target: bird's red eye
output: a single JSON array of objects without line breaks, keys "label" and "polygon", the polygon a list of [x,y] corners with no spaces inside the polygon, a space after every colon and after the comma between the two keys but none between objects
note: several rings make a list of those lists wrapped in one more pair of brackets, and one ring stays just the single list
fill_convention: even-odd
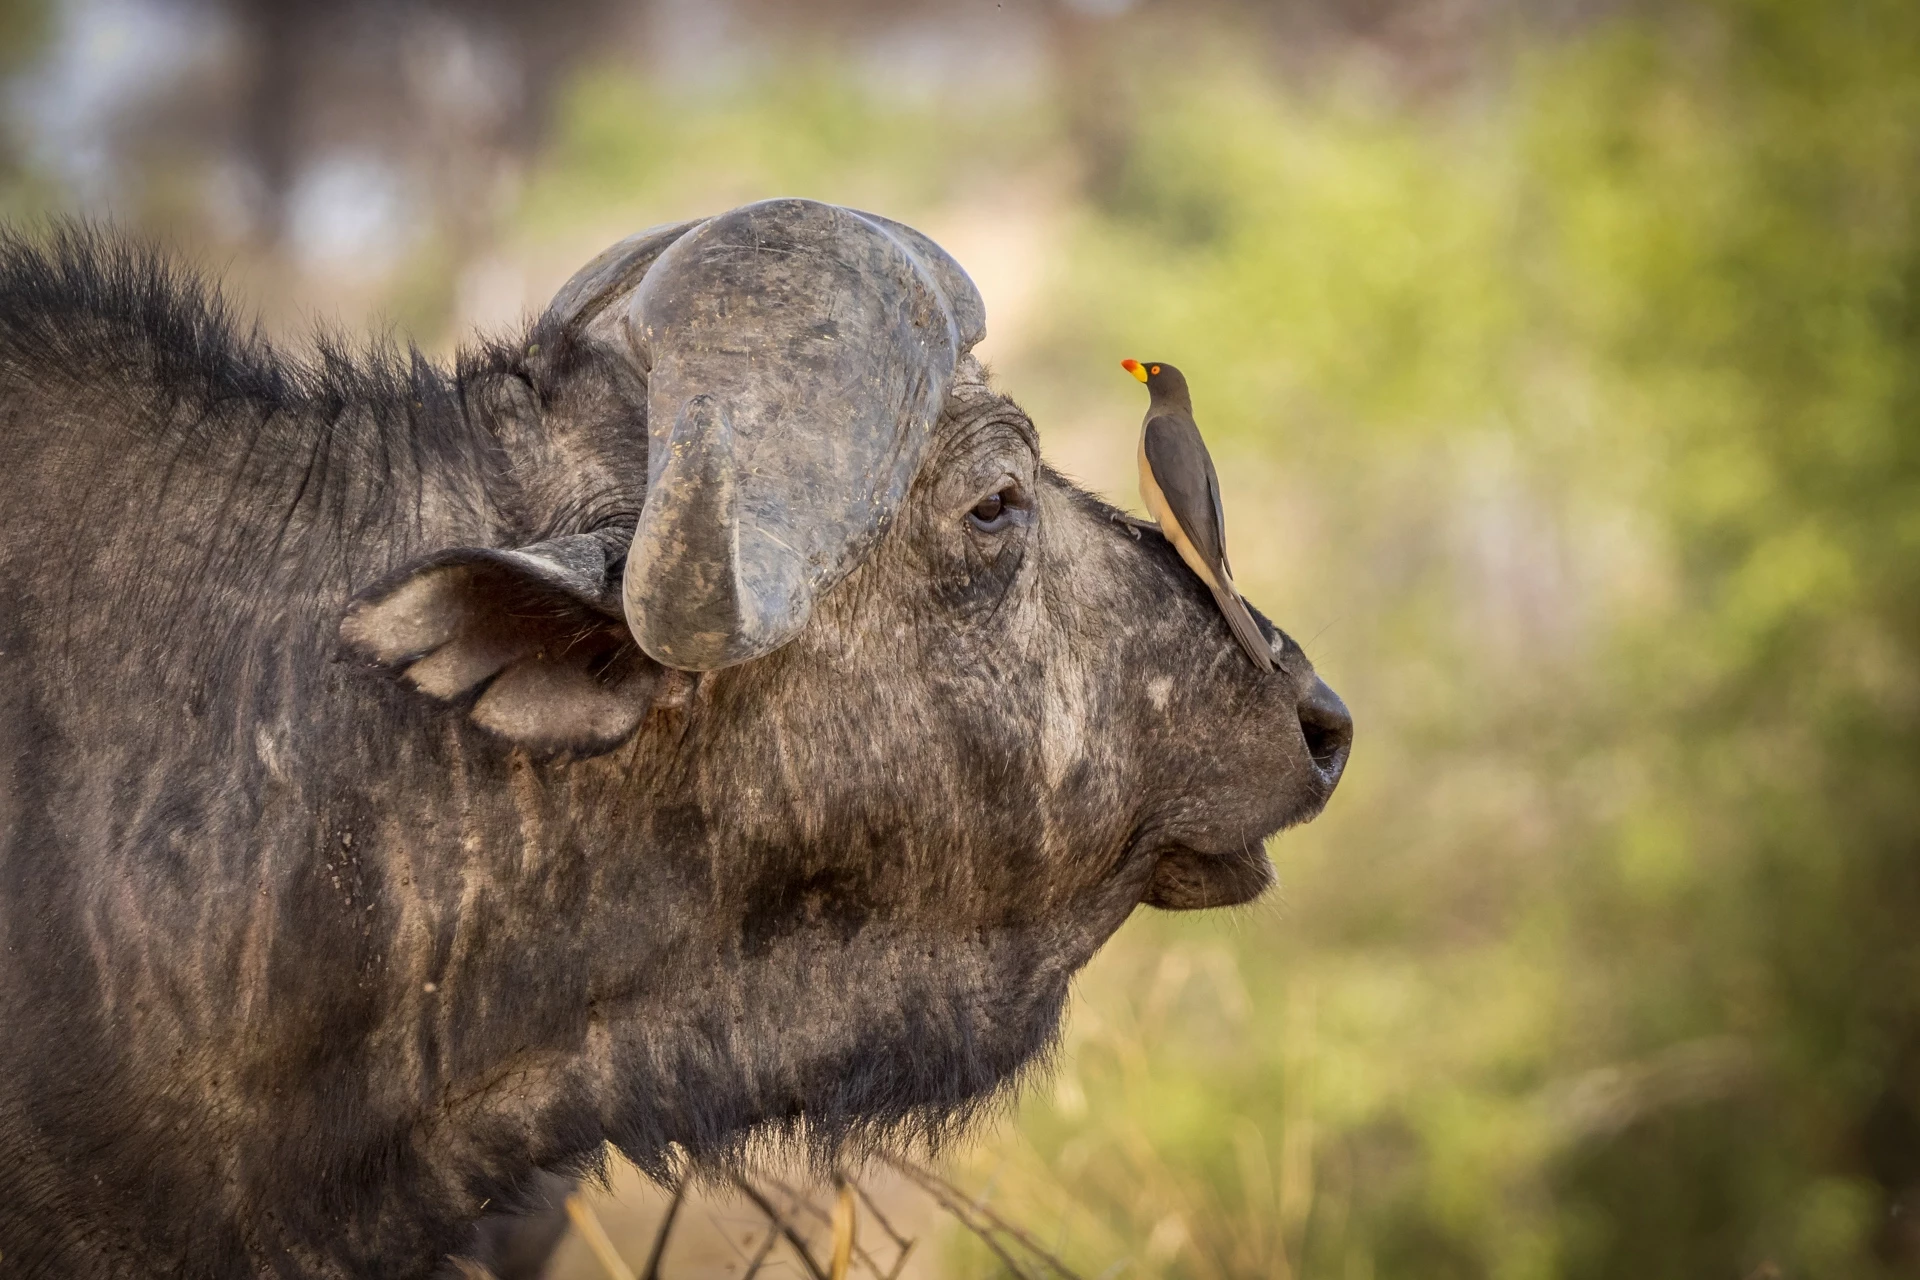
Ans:
[{"label": "bird's red eye", "polygon": [[1150,367],[1149,373],[1153,375],[1157,375],[1161,373],[1161,366],[1157,365],[1154,365]]}]

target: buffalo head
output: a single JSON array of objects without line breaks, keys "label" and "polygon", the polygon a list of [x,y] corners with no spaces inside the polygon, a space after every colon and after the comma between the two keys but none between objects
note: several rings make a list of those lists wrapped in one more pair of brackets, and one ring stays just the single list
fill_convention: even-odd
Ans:
[{"label": "buffalo head", "polygon": [[[340,628],[349,650],[472,719],[514,760],[512,807],[541,854],[489,872],[488,889],[508,898],[488,945],[505,952],[554,947],[552,996],[568,1013],[542,1015],[554,1079],[528,1106],[560,1108],[655,1168],[673,1145],[709,1157],[771,1127],[831,1144],[900,1127],[925,1130],[967,1113],[1051,1043],[1071,976],[1139,904],[1178,909],[1240,904],[1270,883],[1263,839],[1320,811],[1339,778],[1351,735],[1345,711],[1291,638],[1268,626],[1276,671],[1264,675],[1240,652],[1203,586],[1157,536],[1137,538],[1042,462],[1033,424],[968,354],[985,326],[982,302],[961,267],[922,235],[870,214],[789,198],[642,234],[615,246],[566,285],[520,351],[468,395],[498,446],[501,533],[489,545],[433,547],[356,596]],[[429,1002],[481,1009],[513,998],[450,970],[432,945],[396,949]]]}]

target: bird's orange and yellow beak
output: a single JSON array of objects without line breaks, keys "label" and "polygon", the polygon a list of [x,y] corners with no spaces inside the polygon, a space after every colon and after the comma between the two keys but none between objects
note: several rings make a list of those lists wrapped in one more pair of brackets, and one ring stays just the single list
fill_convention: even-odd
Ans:
[{"label": "bird's orange and yellow beak", "polygon": [[1148,373],[1142,364],[1137,360],[1129,358],[1121,360],[1121,367],[1143,384],[1148,381]]}]

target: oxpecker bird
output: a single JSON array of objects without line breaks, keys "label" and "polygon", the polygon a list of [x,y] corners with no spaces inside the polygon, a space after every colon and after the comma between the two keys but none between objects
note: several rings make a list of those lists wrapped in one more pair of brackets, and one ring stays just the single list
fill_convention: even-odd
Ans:
[{"label": "oxpecker bird", "polygon": [[1236,639],[1261,671],[1273,670],[1270,645],[1235,586],[1226,553],[1223,509],[1216,471],[1194,419],[1187,383],[1180,371],[1169,364],[1126,359],[1121,366],[1150,389],[1151,399],[1143,424],[1138,457],[1141,494],[1158,528],[1210,590]]}]

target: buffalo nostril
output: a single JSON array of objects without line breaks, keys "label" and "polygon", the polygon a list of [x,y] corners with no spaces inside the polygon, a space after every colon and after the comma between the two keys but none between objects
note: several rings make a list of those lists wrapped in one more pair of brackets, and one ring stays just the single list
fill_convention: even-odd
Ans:
[{"label": "buffalo nostril", "polygon": [[1351,716],[1342,700],[1319,677],[1314,677],[1300,700],[1297,710],[1302,733],[1310,758],[1330,784],[1338,781],[1350,751],[1353,730]]}]

